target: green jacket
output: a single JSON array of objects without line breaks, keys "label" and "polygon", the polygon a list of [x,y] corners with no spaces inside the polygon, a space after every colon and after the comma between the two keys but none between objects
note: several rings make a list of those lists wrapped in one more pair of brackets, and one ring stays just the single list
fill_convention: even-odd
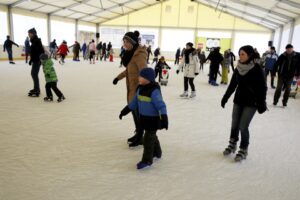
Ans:
[{"label": "green jacket", "polygon": [[49,59],[44,62],[42,62],[44,74],[45,75],[45,79],[47,83],[50,82],[56,82],[57,80],[57,76],[55,70],[53,66],[53,61],[50,59]]}]

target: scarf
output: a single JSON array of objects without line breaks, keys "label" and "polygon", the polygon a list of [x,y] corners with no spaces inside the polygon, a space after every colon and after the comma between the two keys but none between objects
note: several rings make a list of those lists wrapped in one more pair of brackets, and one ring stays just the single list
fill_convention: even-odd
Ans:
[{"label": "scarf", "polygon": [[184,53],[185,57],[185,64],[189,64],[190,60],[189,59],[189,54],[193,52],[194,51],[196,50],[193,48],[189,49],[185,49]]},{"label": "scarf", "polygon": [[128,65],[134,54],[134,53],[138,47],[138,45],[137,45],[132,48],[134,49],[129,50],[125,50],[123,55],[122,58],[122,64],[127,68]]},{"label": "scarf", "polygon": [[240,75],[243,76],[247,74],[255,65],[255,64],[252,60],[250,63],[246,64],[240,63],[240,60],[237,65],[237,69]]}]

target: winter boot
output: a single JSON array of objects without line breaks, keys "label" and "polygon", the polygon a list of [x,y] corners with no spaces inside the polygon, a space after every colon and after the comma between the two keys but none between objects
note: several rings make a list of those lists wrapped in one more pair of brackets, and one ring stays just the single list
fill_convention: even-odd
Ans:
[{"label": "winter boot", "polygon": [[49,97],[45,97],[44,100],[45,101],[47,102],[48,101],[52,102],[53,101],[53,97],[51,96]]},{"label": "winter boot", "polygon": [[223,151],[223,155],[226,156],[232,154],[230,153],[235,153],[236,149],[236,141],[234,139],[230,139],[228,147]]},{"label": "winter boot", "polygon": [[180,96],[181,97],[188,97],[188,91],[184,91]]},{"label": "winter boot", "polygon": [[196,91],[192,91],[190,97],[191,98],[197,97],[196,96]]},{"label": "winter boot", "polygon": [[236,155],[235,160],[237,162],[243,161],[242,160],[246,159],[246,158],[248,154],[247,149],[242,149],[241,147],[239,151]]}]

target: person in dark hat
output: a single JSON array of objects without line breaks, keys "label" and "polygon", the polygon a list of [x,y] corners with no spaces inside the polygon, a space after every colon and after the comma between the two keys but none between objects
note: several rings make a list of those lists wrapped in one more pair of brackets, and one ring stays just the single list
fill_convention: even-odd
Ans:
[{"label": "person in dark hat", "polygon": [[274,96],[273,105],[277,105],[279,99],[281,95],[281,92],[284,85],[284,93],[282,103],[284,107],[288,105],[287,104],[289,97],[291,85],[292,82],[294,77],[298,78],[300,74],[300,54],[294,51],[292,46],[293,45],[290,44],[286,45],[286,51],[282,54],[279,57],[274,66],[274,75],[278,74],[278,77],[276,90]]},{"label": "person in dark hat", "polygon": [[246,158],[248,154],[249,138],[249,132],[248,128],[253,117],[256,111],[257,111],[261,114],[267,110],[266,101],[266,96],[267,88],[264,76],[264,73],[259,64],[255,63],[256,55],[254,50],[252,46],[248,45],[239,48],[239,55],[240,59],[237,64],[237,66],[234,71],[229,85],[221,101],[221,106],[225,109],[225,105],[232,94],[235,92],[234,100],[233,101],[234,103],[232,115],[232,121],[230,138],[228,147],[223,151],[224,157],[232,153],[235,153],[238,140],[239,140],[239,132],[241,132],[241,139],[240,148],[239,152],[235,155],[235,161],[240,161]]},{"label": "person in dark hat", "polygon": [[[128,103],[132,101],[136,93],[136,90],[138,86],[138,79],[140,71],[147,66],[147,54],[146,47],[139,46],[139,34],[138,30],[133,32],[128,32],[124,35],[123,40],[123,46],[125,50],[122,59],[122,64],[126,69],[121,73],[112,81],[115,86],[119,80],[126,78],[127,98]],[[144,131],[140,126],[138,122],[138,117],[139,115],[138,110],[134,110],[132,113],[135,125],[135,135],[128,139],[129,146],[134,147],[142,144],[143,135]]]},{"label": "person in dark hat", "polygon": [[215,47],[212,52],[208,55],[207,60],[210,60],[210,64],[209,79],[208,83],[214,86],[218,86],[219,84],[217,82],[217,77],[219,70],[219,68],[221,64],[224,59],[224,58],[220,52],[220,47]]},{"label": "person in dark hat", "polygon": [[40,55],[44,53],[44,48],[43,46],[40,38],[38,38],[36,29],[34,28],[28,30],[28,35],[30,39],[31,44],[30,51],[30,55],[31,55],[29,63],[32,67],[31,71],[31,75],[33,80],[34,88],[31,90],[30,90],[28,95],[34,97],[38,97],[40,93],[40,89],[39,80],[38,74],[40,69]]},{"label": "person in dark hat", "polygon": [[14,45],[18,47],[20,46],[14,42],[11,39],[10,41],[10,37],[8,34],[6,41],[4,42],[3,49],[4,47],[3,52],[7,51],[9,62],[11,64],[15,64],[15,62],[13,60],[13,56],[12,45]]},{"label": "person in dark hat", "polygon": [[153,157],[161,158],[162,154],[160,143],[158,139],[156,134],[157,130],[162,129],[168,129],[168,121],[166,105],[162,97],[160,87],[155,81],[155,71],[151,68],[145,68],[141,70],[139,77],[139,85],[136,93],[134,97],[130,103],[122,110],[119,116],[120,119],[127,114],[132,111],[139,109],[139,114],[140,118],[139,122],[141,127],[145,130],[144,143],[144,151],[142,159],[137,165],[137,169],[141,169],[152,165]]}]

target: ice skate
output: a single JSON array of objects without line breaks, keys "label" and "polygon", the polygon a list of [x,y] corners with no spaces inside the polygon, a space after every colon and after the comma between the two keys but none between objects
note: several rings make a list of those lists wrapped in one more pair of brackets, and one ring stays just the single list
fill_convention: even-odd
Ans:
[{"label": "ice skate", "polygon": [[190,97],[191,98],[195,98],[196,96],[196,91],[192,91]]},{"label": "ice skate", "polygon": [[153,164],[152,163],[148,163],[141,161],[138,163],[137,164],[137,169],[142,169],[148,167],[149,167]]},{"label": "ice skate", "polygon": [[187,98],[188,96],[188,91],[184,91],[183,94],[180,95],[180,97]]},{"label": "ice skate", "polygon": [[235,142],[232,138],[229,142],[229,144],[227,148],[223,151],[223,155],[226,156],[232,154],[230,153],[235,153],[236,149],[236,140]]},{"label": "ice skate", "polygon": [[53,97],[51,96],[49,97],[45,97],[44,100],[46,102],[52,102],[53,101]]},{"label": "ice skate", "polygon": [[61,101],[65,100],[65,98],[63,94],[62,96],[57,99],[57,102],[63,102]]},{"label": "ice skate", "polygon": [[136,140],[137,136],[137,132],[135,129],[134,133],[135,134],[131,137],[127,139],[127,142],[128,144],[134,142]]},{"label": "ice skate", "polygon": [[30,92],[29,90],[28,96],[31,97],[39,97],[40,93],[41,92],[39,92],[32,90]]},{"label": "ice skate", "polygon": [[246,159],[246,158],[248,154],[246,149],[240,149],[238,153],[236,155],[235,160],[236,162],[240,162],[245,159]]},{"label": "ice skate", "polygon": [[129,144],[129,147],[136,147],[140,145],[143,145],[143,138],[140,138],[136,137],[134,141]]}]

